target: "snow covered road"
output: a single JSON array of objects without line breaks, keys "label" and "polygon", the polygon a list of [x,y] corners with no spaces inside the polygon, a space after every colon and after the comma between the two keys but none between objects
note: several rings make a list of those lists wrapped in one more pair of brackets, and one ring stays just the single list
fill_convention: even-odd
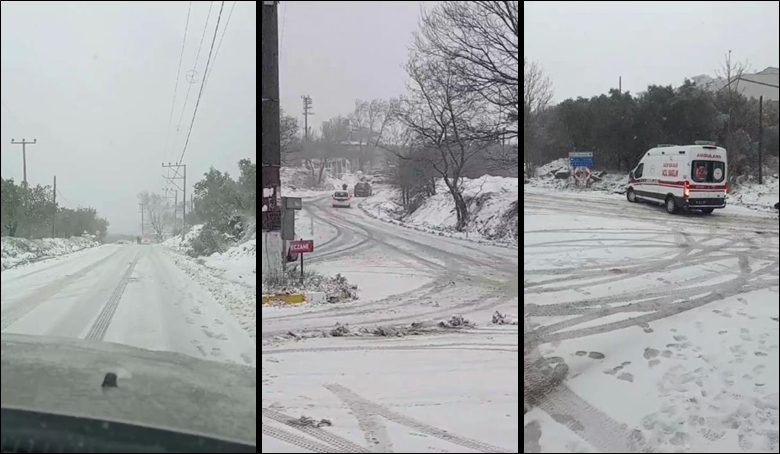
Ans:
[{"label": "snow covered road", "polygon": [[5,271],[0,275],[2,280],[2,332],[79,338],[118,343],[153,350],[177,352],[204,359],[256,366],[256,345],[249,333],[189,275],[177,266],[175,253],[160,245],[112,244],[84,250],[76,253]]},{"label": "snow covered road", "polygon": [[524,392],[532,410],[524,416],[524,452],[777,452],[780,397],[778,298],[778,217],[756,214],[742,208],[728,207],[709,216],[692,214],[670,215],[654,205],[630,204],[616,195],[535,191],[524,194]]},{"label": "snow covered road", "polygon": [[[494,311],[518,318],[518,263],[517,250],[429,234],[374,219],[359,208],[333,210],[326,199],[316,199],[297,221],[302,231],[310,230],[315,240],[315,253],[304,260],[323,274],[341,274],[360,288],[360,299],[355,302],[287,308],[262,307],[263,452],[372,452],[519,452],[518,409],[518,326],[492,324]],[[473,329],[444,329],[435,323],[459,315],[476,324]],[[338,324],[350,326],[342,337],[320,335],[334,329]],[[414,322],[431,329],[407,331]],[[377,327],[393,335],[371,335]],[[301,340],[290,340],[291,331]]]},{"label": "snow covered road", "polygon": [[314,224],[315,240],[315,253],[305,257],[305,266],[312,266],[324,274],[341,274],[360,289],[361,301],[355,304],[279,310],[271,308],[263,308],[263,339],[294,330],[331,328],[337,323],[348,323],[353,326],[410,323],[416,320],[445,318],[455,314],[479,318],[479,322],[489,321],[493,310],[505,307],[510,300],[516,309],[518,289],[518,263],[517,250],[432,235],[372,219],[359,209],[331,209],[326,200],[320,199],[308,206],[301,225]]}]

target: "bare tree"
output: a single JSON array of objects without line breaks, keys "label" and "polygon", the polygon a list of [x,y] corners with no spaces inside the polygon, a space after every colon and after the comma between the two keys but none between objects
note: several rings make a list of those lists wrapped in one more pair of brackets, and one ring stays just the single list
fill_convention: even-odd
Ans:
[{"label": "bare tree", "polygon": [[343,143],[349,138],[349,119],[340,116],[337,116],[321,123],[319,137],[314,138],[308,142],[303,144],[302,153],[304,166],[310,171],[316,185],[321,185],[324,177],[324,171],[327,166],[328,161],[339,153],[339,151],[343,151]]},{"label": "bare tree", "polygon": [[411,80],[408,97],[404,98],[398,112],[398,118],[408,129],[412,137],[414,153],[412,158],[433,169],[444,182],[455,203],[457,218],[456,229],[463,230],[468,222],[468,209],[462,194],[462,172],[466,163],[494,143],[494,135],[484,133],[494,126],[491,113],[480,93],[468,89],[461,83],[459,70],[452,60],[433,57],[413,52],[406,68]]},{"label": "bare tree", "polygon": [[297,118],[285,114],[281,110],[280,117],[280,150],[282,165],[287,166],[294,165],[296,160],[300,159],[300,153],[302,150],[302,142],[299,133],[300,127]]},{"label": "bare tree", "polygon": [[750,148],[749,141],[743,133],[742,126],[748,121],[742,116],[746,113],[740,109],[745,101],[739,86],[744,74],[749,68],[747,62],[732,62],[731,50],[726,54],[721,70],[716,72],[721,84],[719,96],[725,104],[724,109],[727,113],[725,128],[725,147],[728,151],[729,167],[729,173],[732,180],[739,174],[748,173],[749,159],[748,152]]},{"label": "bare tree", "polygon": [[416,34],[415,47],[424,54],[449,61],[460,83],[479,94],[494,107],[494,111],[503,127],[497,130],[502,139],[512,140],[517,138],[519,68],[519,54],[518,50],[519,24],[518,1],[448,1],[437,4],[432,10],[423,13],[420,31]]},{"label": "bare tree", "polygon": [[537,145],[536,141],[539,131],[537,120],[542,112],[550,105],[553,96],[552,83],[539,66],[533,62],[529,62],[524,56],[524,135],[523,139],[524,151],[524,164],[530,168],[534,162],[534,158],[533,153]]},{"label": "bare tree", "polygon": [[161,194],[144,191],[138,195],[139,201],[143,205],[145,212],[144,221],[148,223],[152,228],[159,241],[163,239],[166,226],[166,220],[173,219],[171,214],[172,208],[168,199]]},{"label": "bare tree", "polygon": [[359,148],[358,157],[358,165],[361,170],[365,170],[365,166],[373,161],[376,148],[381,140],[381,137],[388,125],[391,117],[391,102],[384,100],[375,99],[371,101],[355,100],[355,109],[349,116],[351,132],[350,137],[357,143]]}]

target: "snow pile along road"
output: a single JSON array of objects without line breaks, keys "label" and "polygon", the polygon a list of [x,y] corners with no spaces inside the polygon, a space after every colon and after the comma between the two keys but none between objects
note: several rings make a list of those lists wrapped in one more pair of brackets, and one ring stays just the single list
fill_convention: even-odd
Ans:
[{"label": "snow pile along road", "polygon": [[186,273],[194,280],[211,293],[215,300],[223,306],[254,339],[256,336],[256,241],[254,233],[249,240],[233,246],[222,253],[215,253],[210,256],[194,258],[187,255],[191,242],[197,237],[202,226],[198,225],[192,228],[184,237],[178,236],[162,243],[169,257]]},{"label": "snow pile along road", "polygon": [[777,175],[765,177],[763,184],[759,184],[756,180],[752,179],[744,182],[734,189],[729,195],[728,203],[740,205],[762,211],[767,211],[780,201],[780,180]]},{"label": "snow pile along road", "polygon": [[[535,169],[534,176],[528,177],[523,190],[530,188],[535,190],[556,191],[562,193],[602,192],[617,194],[625,194],[625,189],[628,183],[628,172],[614,171],[593,171],[593,176],[587,188],[575,184],[571,172],[568,159],[560,158]],[[761,212],[771,212],[780,200],[780,178],[776,174],[765,177],[760,185],[755,178],[737,178],[737,183],[730,187],[727,200],[727,205],[738,206]]]},{"label": "snow pile along road", "polygon": [[73,237],[68,239],[60,238],[50,238],[31,240],[21,238],[7,237],[2,237],[0,244],[0,249],[2,253],[2,257],[1,266],[3,270],[17,266],[22,264],[34,262],[68,254],[85,249],[100,246],[100,243],[94,239],[85,237]]},{"label": "snow pile along road", "polygon": [[322,181],[319,183],[319,170],[313,172],[309,169],[301,167],[282,167],[280,170],[280,176],[284,186],[283,193],[288,197],[297,197],[308,198],[321,196],[325,194],[329,195],[335,190],[340,190],[345,183],[351,193],[355,184],[365,178],[370,181],[371,177],[360,172],[344,174],[339,178],[334,177],[329,170],[325,170],[322,176]]},{"label": "snow pile along road", "polygon": [[510,245],[518,245],[518,214],[519,182],[518,178],[484,176],[476,179],[463,179],[462,193],[469,212],[469,223],[464,232],[456,232],[457,215],[452,197],[443,181],[439,179],[436,185],[436,194],[425,199],[413,213],[405,215],[399,201],[396,191],[387,190],[383,191],[381,186],[375,189],[375,195],[359,205],[368,215],[377,218],[413,229],[465,239],[477,240]]}]

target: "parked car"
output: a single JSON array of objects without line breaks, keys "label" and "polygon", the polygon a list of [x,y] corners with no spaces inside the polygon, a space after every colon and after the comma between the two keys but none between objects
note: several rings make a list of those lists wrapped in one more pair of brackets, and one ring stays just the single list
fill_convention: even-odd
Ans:
[{"label": "parked car", "polygon": [[364,181],[359,183],[355,184],[353,193],[355,197],[368,197],[372,195],[372,188],[369,182]]},{"label": "parked car", "polygon": [[336,191],[332,197],[332,207],[342,207],[351,208],[351,197],[348,191]]},{"label": "parked car", "polygon": [[648,151],[630,174],[626,194],[628,202],[647,201],[663,204],[669,213],[674,213],[681,209],[696,210],[709,215],[714,209],[726,207],[727,181],[727,153],[725,149],[708,142],[696,142],[695,145],[661,145]]}]

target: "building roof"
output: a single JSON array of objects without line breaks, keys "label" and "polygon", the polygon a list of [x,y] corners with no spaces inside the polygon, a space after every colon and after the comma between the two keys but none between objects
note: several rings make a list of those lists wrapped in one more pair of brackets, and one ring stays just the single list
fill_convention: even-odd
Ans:
[{"label": "building roof", "polygon": [[[732,78],[732,84],[736,84],[740,92],[745,96],[749,98],[758,98],[762,96],[767,101],[780,101],[780,69],[776,67],[768,67],[760,72],[749,74],[745,74]],[[705,75],[701,75],[691,78],[697,85],[711,91],[717,91],[725,88],[728,84],[725,78],[715,78]]]}]

